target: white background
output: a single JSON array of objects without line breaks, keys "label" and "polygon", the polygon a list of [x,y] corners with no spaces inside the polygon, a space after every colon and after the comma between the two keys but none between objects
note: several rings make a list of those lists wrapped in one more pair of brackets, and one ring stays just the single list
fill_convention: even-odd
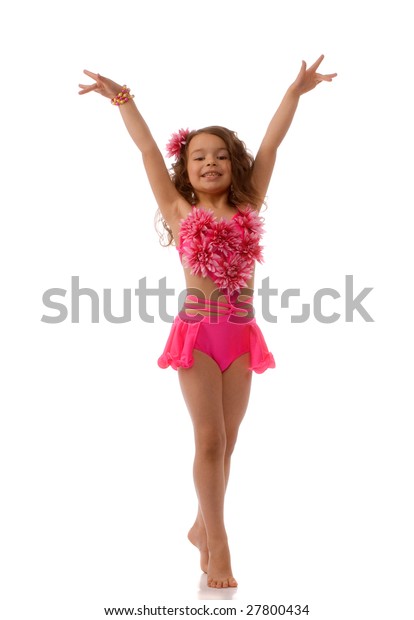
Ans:
[{"label": "white background", "polygon": [[[1,242],[2,278],[1,469],[2,473],[1,616],[10,620],[24,618],[98,620],[105,617],[103,607],[150,605],[237,604],[239,610],[250,604],[308,604],[312,620],[412,618],[412,459],[412,186],[412,31],[406,2],[235,2],[90,2],[79,3],[20,2],[3,9],[1,32],[2,72],[1,118],[2,164]],[[257,317],[278,367],[255,377],[249,410],[241,430],[227,500],[227,521],[238,591],[217,592],[207,588],[199,570],[197,554],[185,538],[197,510],[192,478],[193,433],[174,371],[156,366],[170,327],[158,317],[156,299],[149,304],[156,318],[152,325],[141,320],[134,305],[131,322],[120,325],[105,321],[91,324],[89,300],[81,298],[80,323],[46,324],[40,317],[57,314],[43,306],[42,294],[52,287],[68,290],[64,302],[69,307],[72,275],[102,296],[104,288],[112,290],[114,314],[122,314],[122,289],[135,289],[141,277],[153,288],[163,276],[178,293],[184,285],[175,248],[161,249],[152,224],[156,206],[142,168],[140,154],[126,132],[119,111],[95,93],[79,97],[77,83],[92,83],[82,72],[85,68],[128,84],[161,149],[177,128],[221,124],[236,130],[254,154],[273,113],[304,59],[310,64],[323,52],[326,57],[320,70],[339,73],[337,79],[304,96],[279,156],[267,199],[265,264],[257,270],[256,284],[269,275],[273,289],[300,288],[301,296],[288,311],[272,300],[276,324]],[[292,324],[289,319],[323,287],[336,288],[341,299],[324,301],[323,312],[340,312],[338,322]],[[363,304],[375,321],[368,323],[356,312],[352,323],[344,320],[345,274],[354,276],[354,293],[373,287]],[[170,314],[176,313],[176,301],[169,299]]]}]

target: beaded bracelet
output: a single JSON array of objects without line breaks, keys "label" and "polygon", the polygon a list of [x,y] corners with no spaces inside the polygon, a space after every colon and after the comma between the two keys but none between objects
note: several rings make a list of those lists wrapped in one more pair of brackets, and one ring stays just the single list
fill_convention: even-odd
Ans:
[{"label": "beaded bracelet", "polygon": [[131,99],[134,98],[134,95],[130,94],[130,89],[125,86],[127,85],[123,85],[121,92],[119,93],[111,99],[111,104],[114,105],[118,106],[123,104],[127,102]]}]

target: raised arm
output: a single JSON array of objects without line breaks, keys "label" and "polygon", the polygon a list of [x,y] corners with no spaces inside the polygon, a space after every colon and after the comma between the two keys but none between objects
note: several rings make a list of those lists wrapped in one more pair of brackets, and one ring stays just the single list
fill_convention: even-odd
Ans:
[{"label": "raised arm", "polygon": [[[180,217],[179,210],[179,205],[184,200],[178,192],[172,182],[163,157],[146,123],[132,99],[118,107],[126,127],[131,137],[141,152],[146,172],[153,192],[163,217],[170,226],[176,218]],[[89,85],[78,84],[81,89],[78,94],[84,94],[94,91],[110,99],[116,96],[121,90],[122,86],[103,76],[84,70],[85,74],[95,80],[95,84]]]},{"label": "raised arm", "polygon": [[323,75],[316,72],[324,57],[322,54],[315,63],[307,69],[305,61],[302,61],[302,66],[296,79],[288,89],[281,102],[268,127],[256,157],[253,170],[253,182],[259,194],[264,197],[266,193],[272,174],[276,159],[277,150],[284,138],[291,124],[299,102],[300,96],[315,88],[320,82],[325,81],[331,82],[337,73]]}]

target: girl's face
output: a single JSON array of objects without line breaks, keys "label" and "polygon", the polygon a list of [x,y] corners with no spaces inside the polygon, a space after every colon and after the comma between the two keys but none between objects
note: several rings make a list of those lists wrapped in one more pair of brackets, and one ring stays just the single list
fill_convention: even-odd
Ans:
[{"label": "girl's face", "polygon": [[188,146],[187,157],[187,171],[190,182],[195,192],[215,194],[223,193],[227,192],[231,184],[231,167],[230,154],[223,139],[213,134],[201,133],[192,138]]}]

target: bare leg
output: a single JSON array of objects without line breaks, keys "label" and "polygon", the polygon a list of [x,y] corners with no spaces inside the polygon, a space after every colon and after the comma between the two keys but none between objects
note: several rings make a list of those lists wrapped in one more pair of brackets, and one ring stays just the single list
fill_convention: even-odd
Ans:
[{"label": "bare leg", "polygon": [[[244,355],[234,361],[233,363],[222,375],[223,396],[222,397],[224,418],[226,431],[226,450],[224,460],[224,469],[225,483],[226,489],[229,479],[231,458],[236,442],[240,425],[247,409],[250,393],[252,374],[248,369],[249,355]],[[189,532],[189,538],[192,543],[200,549],[200,564],[203,571],[207,573],[209,557],[207,542],[207,537],[205,526],[200,507],[198,507],[198,511],[196,519],[192,527]]]},{"label": "bare leg", "polygon": [[250,393],[252,377],[252,373],[248,368],[250,357],[248,353],[235,360],[227,370],[223,374],[223,407],[226,432],[226,448],[224,465],[225,473],[226,487],[229,479],[231,456],[234,450],[237,439],[239,428],[247,409]]},{"label": "bare leg", "polygon": [[201,352],[194,351],[195,362],[193,368],[180,371],[180,380],[183,394],[193,420],[196,444],[196,454],[194,466],[194,477],[199,500],[199,511],[195,522],[189,533],[189,540],[200,549],[202,569],[208,573],[208,582],[211,587],[230,587],[238,585],[231,573],[230,558],[223,518],[224,495],[228,480],[230,468],[230,460],[236,441],[239,426],[246,410],[250,391],[251,373],[248,369],[248,354],[237,359],[223,374],[213,360]]},{"label": "bare leg", "polygon": [[[207,355],[199,351],[194,351],[194,364],[191,368],[179,371],[180,383],[185,400],[193,422],[195,442],[194,479],[201,512],[206,529],[207,545],[210,555],[208,570],[208,583],[214,583],[215,587],[233,587],[237,585],[232,573],[226,530],[224,524],[224,496],[225,492],[224,459],[226,447],[226,438],[222,399],[222,374],[217,364]],[[214,552],[214,562],[210,560]]]}]

